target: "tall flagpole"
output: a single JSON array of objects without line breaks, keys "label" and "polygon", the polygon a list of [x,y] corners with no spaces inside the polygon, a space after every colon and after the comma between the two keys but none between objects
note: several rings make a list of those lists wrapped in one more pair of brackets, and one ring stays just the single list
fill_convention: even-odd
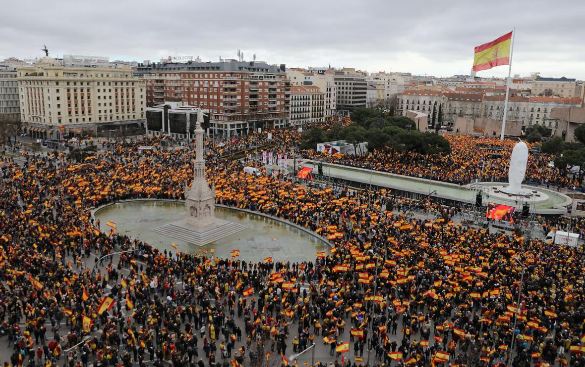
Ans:
[{"label": "tall flagpole", "polygon": [[509,71],[508,76],[506,80],[506,89],[504,109],[502,126],[501,130],[500,139],[504,140],[505,129],[507,120],[508,106],[510,89],[511,79],[511,72],[512,64],[513,52],[515,33],[515,26],[512,33],[511,48],[510,47],[509,63]]}]

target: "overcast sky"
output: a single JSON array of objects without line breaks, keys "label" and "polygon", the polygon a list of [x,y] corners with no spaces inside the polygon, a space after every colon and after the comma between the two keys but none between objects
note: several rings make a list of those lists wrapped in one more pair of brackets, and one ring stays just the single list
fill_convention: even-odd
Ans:
[{"label": "overcast sky", "polygon": [[[52,56],[60,57],[64,54],[107,56],[114,59],[158,61],[161,57],[190,55],[215,62],[219,57],[236,58],[237,49],[242,49],[247,60],[255,53],[258,59],[274,64],[284,63],[289,67],[321,66],[354,67],[369,71],[399,71],[441,76],[470,73],[473,56],[473,47],[498,37],[516,27],[516,35],[512,73],[525,75],[535,71],[544,76],[585,78],[585,0],[491,0],[487,1],[465,0],[351,0],[297,0],[293,1],[226,0],[51,0],[7,0],[0,13],[0,59],[11,56],[27,58],[40,56],[43,44],[47,45]],[[505,76],[508,67],[499,67],[477,74],[481,76]]]}]

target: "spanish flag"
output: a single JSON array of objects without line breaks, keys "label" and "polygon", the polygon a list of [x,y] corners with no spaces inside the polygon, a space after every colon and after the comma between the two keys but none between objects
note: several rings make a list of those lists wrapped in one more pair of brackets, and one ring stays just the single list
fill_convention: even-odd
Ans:
[{"label": "spanish flag", "polygon": [[349,352],[349,342],[343,342],[345,343],[338,344],[335,349],[337,353],[344,353]]},{"label": "spanish flag", "polygon": [[272,262],[273,264],[273,258],[271,257],[268,257],[264,258],[263,262],[271,264]]},{"label": "spanish flag", "polygon": [[442,351],[437,351],[433,359],[435,362],[440,363],[448,362],[449,360],[449,353]]},{"label": "spanish flag", "polygon": [[134,305],[128,294],[126,296],[126,307],[128,310],[132,310],[134,307]]},{"label": "spanish flag", "polygon": [[114,301],[113,298],[109,297],[104,297],[101,302],[98,308],[98,315],[99,315],[103,314],[106,310],[110,310],[113,306],[114,305]]},{"label": "spanish flag", "polygon": [[41,282],[31,275],[29,273],[29,280],[35,289],[40,291],[41,290],[42,290],[44,286],[43,285]]},{"label": "spanish flag", "polygon": [[254,288],[252,287],[245,289],[242,293],[244,297],[247,297],[252,295],[253,293],[254,295]]},{"label": "spanish flag", "polygon": [[233,250],[232,250],[230,254],[231,256],[231,257],[235,258],[240,256],[240,250],[236,249],[235,249]]},{"label": "spanish flag", "polygon": [[89,298],[89,296],[85,288],[86,287],[83,287],[82,294],[82,301],[87,301]]},{"label": "spanish flag", "polygon": [[397,361],[402,360],[403,356],[403,353],[401,352],[392,352],[388,353],[389,358]]},{"label": "spanish flag", "polygon": [[345,272],[349,270],[348,266],[344,265],[337,265],[333,267],[333,272]]},{"label": "spanish flag", "polygon": [[405,360],[404,364],[407,365],[416,364],[417,362],[416,358],[415,357],[411,357],[406,360]]},{"label": "spanish flag", "polygon": [[295,285],[293,282],[283,282],[281,286],[282,288],[286,290],[290,290],[294,289]]},{"label": "spanish flag", "polygon": [[473,71],[478,71],[487,70],[497,66],[510,64],[510,55],[512,40],[512,32],[510,32],[492,41],[475,47],[474,54]]},{"label": "spanish flag", "polygon": [[82,322],[83,330],[84,332],[89,333],[91,330],[93,324],[93,320],[89,317],[84,315],[83,318]]}]

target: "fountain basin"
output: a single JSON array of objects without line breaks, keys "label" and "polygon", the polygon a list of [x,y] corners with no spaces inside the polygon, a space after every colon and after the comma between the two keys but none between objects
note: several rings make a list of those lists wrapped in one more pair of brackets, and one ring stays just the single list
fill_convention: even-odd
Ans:
[{"label": "fountain basin", "polygon": [[241,251],[238,259],[246,261],[261,262],[267,257],[271,257],[276,261],[286,261],[295,262],[315,260],[317,251],[328,251],[330,243],[314,233],[293,224],[274,218],[267,217],[247,211],[221,206],[216,206],[215,213],[217,218],[236,223],[246,228],[239,232],[202,247],[157,233],[155,229],[184,218],[185,214],[184,202],[171,200],[132,200],[108,204],[94,210],[93,216],[100,221],[100,230],[108,232],[110,228],[105,223],[111,221],[116,223],[118,233],[141,240],[161,250],[178,251],[188,253],[213,255],[222,258],[230,258],[232,249]]}]

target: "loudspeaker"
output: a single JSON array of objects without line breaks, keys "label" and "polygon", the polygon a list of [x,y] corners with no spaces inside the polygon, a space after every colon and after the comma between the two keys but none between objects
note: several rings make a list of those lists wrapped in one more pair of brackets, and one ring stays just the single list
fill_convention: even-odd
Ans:
[{"label": "loudspeaker", "polygon": [[476,195],[476,206],[481,207],[482,205],[482,196],[481,192],[478,192]]}]

